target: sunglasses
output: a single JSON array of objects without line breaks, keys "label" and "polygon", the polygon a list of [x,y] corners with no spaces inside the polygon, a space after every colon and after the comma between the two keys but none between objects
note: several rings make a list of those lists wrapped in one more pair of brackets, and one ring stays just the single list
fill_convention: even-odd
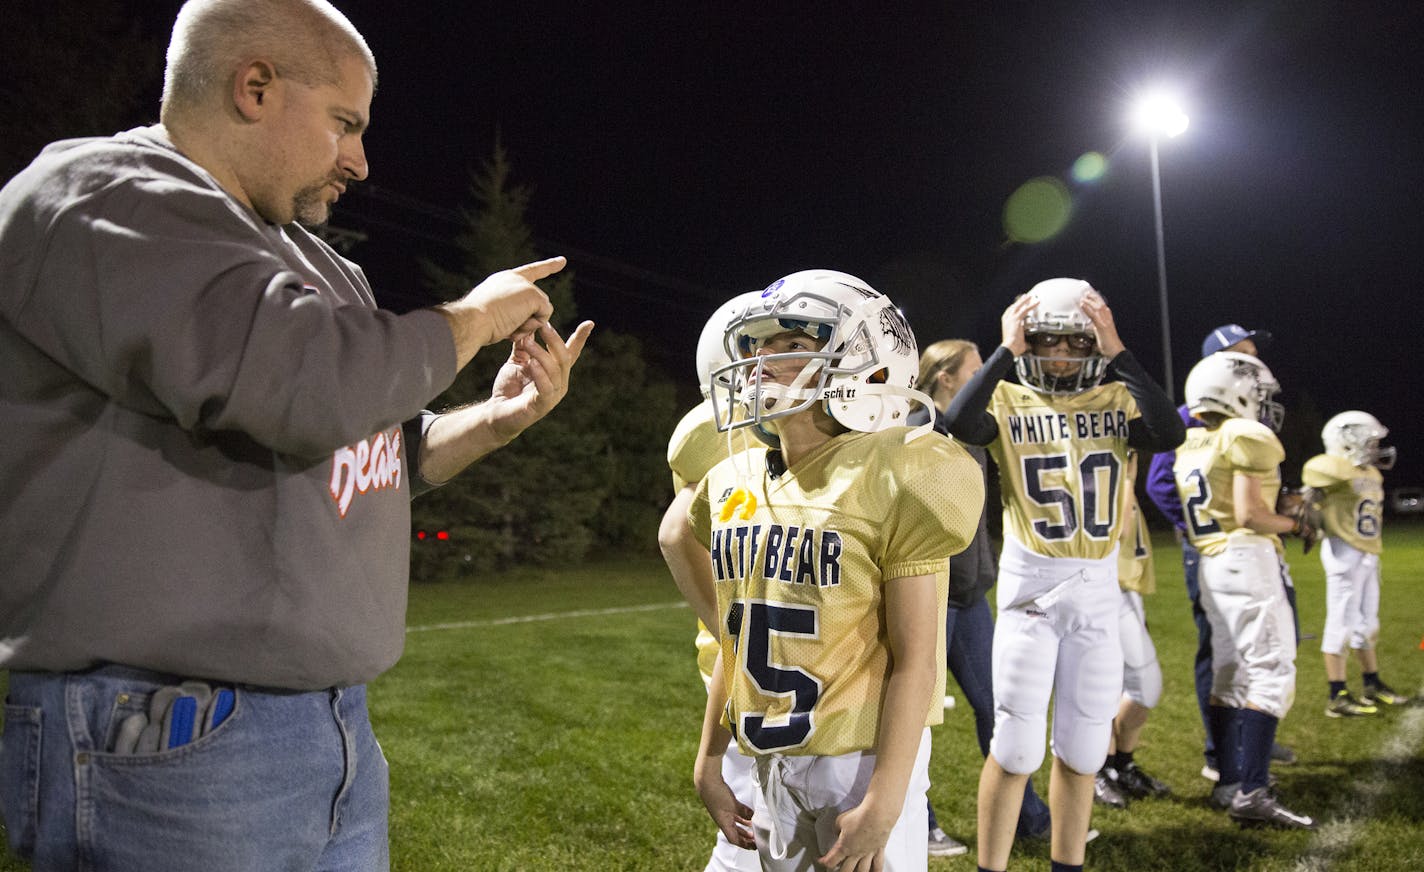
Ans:
[{"label": "sunglasses", "polygon": [[1078,350],[1085,350],[1093,348],[1096,343],[1095,337],[1085,334],[1063,334],[1037,333],[1026,336],[1027,341],[1036,348],[1052,348],[1057,346],[1065,340],[1070,348]]}]

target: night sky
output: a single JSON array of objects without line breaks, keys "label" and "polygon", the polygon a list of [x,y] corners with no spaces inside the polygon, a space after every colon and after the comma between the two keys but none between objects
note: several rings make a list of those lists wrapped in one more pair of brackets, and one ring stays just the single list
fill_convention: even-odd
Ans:
[{"label": "night sky", "polygon": [[[1160,146],[1176,395],[1207,331],[1227,321],[1273,330],[1277,341],[1263,356],[1285,386],[1288,408],[1313,405],[1322,418],[1351,407],[1372,411],[1390,428],[1401,459],[1386,485],[1424,484],[1424,403],[1417,381],[1424,312],[1419,296],[1421,230],[1424,4],[1374,2],[967,3],[849,4],[586,4],[336,0],[367,37],[381,70],[367,147],[372,179],[342,200],[331,223],[369,235],[354,251],[389,306],[401,309],[424,299],[417,255],[455,265],[453,211],[468,204],[468,178],[500,139],[512,158],[515,182],[532,186],[531,224],[546,251],[570,255],[580,315],[644,338],[651,358],[679,380],[693,379],[691,348],[705,318],[722,299],[802,268],[827,267],[858,274],[900,304],[921,342],[966,335],[988,352],[998,342],[997,318],[1013,297],[1044,277],[1085,277],[1107,296],[1128,347],[1160,378],[1163,358],[1148,148],[1125,124],[1129,99],[1151,82],[1173,82],[1192,121],[1187,133]],[[1002,218],[1006,201],[1024,181],[1056,177],[1071,195],[1072,210],[1062,233],[1035,245],[1007,241]],[[1077,182],[1069,171],[1082,154],[1106,155],[1107,171],[1095,181]],[[166,27],[177,1],[134,2],[137,15]]]}]

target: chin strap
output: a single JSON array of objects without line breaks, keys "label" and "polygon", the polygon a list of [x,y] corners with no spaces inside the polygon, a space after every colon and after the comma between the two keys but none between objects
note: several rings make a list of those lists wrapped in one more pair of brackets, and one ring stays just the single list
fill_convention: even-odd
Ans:
[{"label": "chin strap", "polygon": [[[749,520],[756,510],[758,504],[755,496],[747,486],[750,475],[740,456],[749,446],[749,440],[744,428],[735,428],[726,430],[726,438],[729,459],[733,467],[737,483],[734,489],[722,506],[719,515],[719,520],[724,523],[732,519],[740,506],[742,520]],[[741,443],[740,452],[734,445],[734,433],[740,437]]]}]

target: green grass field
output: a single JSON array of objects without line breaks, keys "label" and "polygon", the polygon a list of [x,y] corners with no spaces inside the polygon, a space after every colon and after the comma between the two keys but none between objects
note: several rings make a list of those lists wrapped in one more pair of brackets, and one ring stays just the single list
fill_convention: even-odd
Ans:
[{"label": "green grass field", "polygon": [[[694,664],[692,619],[659,561],[646,557],[558,572],[513,573],[474,584],[420,584],[412,588],[406,656],[371,688],[373,717],[392,769],[392,858],[397,870],[698,870],[704,866],[714,831],[691,787],[690,773],[704,697]],[[1146,730],[1136,759],[1175,788],[1171,798],[1138,802],[1126,811],[1095,809],[1094,824],[1103,835],[1088,847],[1088,867],[1097,870],[1371,870],[1424,868],[1424,706],[1390,711],[1374,719],[1336,720],[1323,717],[1325,685],[1317,641],[1324,613],[1322,572],[1314,554],[1302,559],[1294,542],[1291,555],[1303,626],[1297,700],[1279,735],[1299,753],[1300,763],[1276,769],[1287,804],[1325,820],[1321,833],[1242,831],[1205,803],[1210,784],[1199,775],[1201,732],[1190,680],[1195,633],[1184,594],[1177,548],[1165,534],[1156,540],[1158,593],[1146,601],[1167,689]],[[1424,526],[1398,523],[1386,528],[1381,672],[1399,691],[1424,692]],[[931,796],[944,829],[973,846],[976,777],[981,764],[968,707],[961,705],[935,730]],[[1047,846],[1016,847],[1011,869],[1048,869]],[[966,857],[931,860],[931,870],[974,869],[974,852]],[[9,859],[0,870],[23,868]],[[1046,792],[1046,766],[1037,783]]]}]

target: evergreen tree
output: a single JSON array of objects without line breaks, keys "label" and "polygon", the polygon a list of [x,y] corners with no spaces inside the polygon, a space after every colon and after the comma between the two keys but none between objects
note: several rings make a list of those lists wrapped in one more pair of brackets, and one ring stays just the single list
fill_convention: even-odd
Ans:
[{"label": "evergreen tree", "polygon": [[[570,390],[558,407],[514,441],[412,504],[416,535],[425,534],[413,550],[413,579],[442,579],[523,564],[545,565],[577,562],[598,550],[655,549],[657,523],[666,494],[665,442],[674,422],[672,388],[649,378],[638,340],[597,329],[572,374]],[[454,270],[423,262],[432,289],[444,300],[461,296],[488,274],[547,256],[536,252],[526,218],[530,189],[510,184],[511,166],[506,151],[498,144],[491,159],[473,175],[471,191],[476,206],[462,210],[466,228],[455,238],[464,261]],[[438,411],[483,400],[510,348],[502,344],[483,349],[433,405]],[[541,284],[554,304],[553,326],[564,336],[576,322],[573,272],[569,268]],[[436,531],[446,531],[449,539],[433,540]]]}]

